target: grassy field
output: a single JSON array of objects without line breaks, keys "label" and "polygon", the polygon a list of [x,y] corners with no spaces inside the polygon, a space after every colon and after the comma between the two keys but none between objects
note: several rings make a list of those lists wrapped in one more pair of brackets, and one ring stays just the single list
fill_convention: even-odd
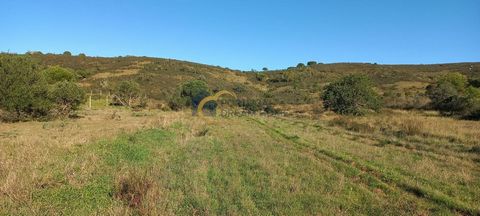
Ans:
[{"label": "grassy field", "polygon": [[133,111],[114,109],[83,111],[79,119],[7,124],[0,124],[0,215],[89,215],[94,214],[189,215],[480,215],[480,122],[462,121],[439,117],[432,113],[388,111],[380,115],[355,118],[326,114],[315,119],[305,118],[256,116],[194,118],[187,112]]}]

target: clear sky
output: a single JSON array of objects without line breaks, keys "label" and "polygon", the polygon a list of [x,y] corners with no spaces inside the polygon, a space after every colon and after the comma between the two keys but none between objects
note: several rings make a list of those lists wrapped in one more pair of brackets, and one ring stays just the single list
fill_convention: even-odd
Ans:
[{"label": "clear sky", "polygon": [[337,62],[418,63],[432,63],[480,61],[480,0],[319,0],[315,1],[299,0],[185,0],[153,1],[132,0],[128,1],[98,0],[65,0],[61,1],[43,0],[0,0],[0,51],[23,53],[30,50],[57,53],[69,50],[74,54],[83,53],[92,56],[111,56],[128,55],[151,56],[178,59],[245,70],[267,68],[273,69],[283,68],[311,60],[327,63]]}]

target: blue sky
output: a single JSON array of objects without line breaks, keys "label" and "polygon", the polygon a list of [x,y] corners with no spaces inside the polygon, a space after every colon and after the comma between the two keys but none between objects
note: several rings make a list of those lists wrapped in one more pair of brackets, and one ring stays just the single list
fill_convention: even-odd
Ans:
[{"label": "blue sky", "polygon": [[283,68],[311,60],[328,63],[333,62],[372,62],[392,64],[480,61],[480,0],[398,0],[394,1],[376,0],[335,0],[321,1],[293,0],[287,1],[275,0],[212,0],[126,1],[96,0],[74,1],[0,0],[0,50],[21,53],[31,50],[58,53],[68,50],[74,54],[83,53],[93,56],[139,55],[178,59],[245,70],[267,68],[273,69]]}]

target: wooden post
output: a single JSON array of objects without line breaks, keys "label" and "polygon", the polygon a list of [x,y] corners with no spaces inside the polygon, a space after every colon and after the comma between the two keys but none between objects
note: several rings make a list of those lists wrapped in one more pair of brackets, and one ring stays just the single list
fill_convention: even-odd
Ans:
[{"label": "wooden post", "polygon": [[106,97],[106,107],[110,106],[109,105],[109,102],[110,92],[108,92],[108,95]]},{"label": "wooden post", "polygon": [[89,109],[92,109],[92,97],[93,91],[91,91],[89,97]]}]

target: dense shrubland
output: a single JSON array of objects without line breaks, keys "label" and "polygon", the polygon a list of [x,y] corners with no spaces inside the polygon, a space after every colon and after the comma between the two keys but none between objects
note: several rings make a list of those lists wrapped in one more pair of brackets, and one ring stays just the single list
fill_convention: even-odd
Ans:
[{"label": "dense shrubland", "polygon": [[75,75],[72,71],[58,67],[50,67],[43,70],[30,58],[25,56],[3,55],[0,55],[0,110],[2,110],[1,119],[5,121],[16,121],[34,118],[48,118],[62,116],[67,116],[77,109],[84,100],[85,96],[84,90],[75,83]]},{"label": "dense shrubland", "polygon": [[[353,63],[325,64],[310,61],[285,70],[265,70],[261,72],[248,73],[224,68],[174,60],[132,56],[109,58],[91,57],[84,54],[74,55],[68,52],[60,55],[30,52],[25,55],[3,55],[27,59],[30,63],[20,63],[12,67],[25,73],[31,70],[36,71],[29,76],[39,76],[43,79],[34,78],[28,91],[19,89],[14,91],[21,91],[21,99],[16,106],[3,101],[1,111],[28,117],[44,117],[60,110],[50,95],[58,82],[78,82],[86,92],[95,91],[109,92],[115,95],[114,104],[135,107],[147,107],[147,101],[152,102],[154,106],[177,110],[196,107],[201,99],[220,90],[227,90],[235,93],[239,96],[236,104],[248,112],[278,113],[279,106],[283,108],[300,105],[318,106],[319,111],[324,107],[342,114],[360,115],[370,111],[377,111],[382,106],[397,109],[435,109],[446,115],[471,119],[478,119],[478,89],[480,85],[479,64],[474,63],[424,65],[388,65]],[[450,76],[455,71],[467,77],[462,79],[463,87],[449,81],[436,81],[443,76]],[[353,78],[349,74],[360,77],[357,84],[349,83],[344,80]],[[216,107],[214,102],[207,104],[206,108],[212,110]],[[195,88],[200,92],[188,92]],[[28,64],[35,69],[26,69]],[[9,94],[20,94],[9,90]],[[2,101],[8,100],[7,93]],[[24,77],[25,81],[33,78]],[[361,90],[352,91],[357,87]],[[79,106],[70,106],[74,109]]]}]

